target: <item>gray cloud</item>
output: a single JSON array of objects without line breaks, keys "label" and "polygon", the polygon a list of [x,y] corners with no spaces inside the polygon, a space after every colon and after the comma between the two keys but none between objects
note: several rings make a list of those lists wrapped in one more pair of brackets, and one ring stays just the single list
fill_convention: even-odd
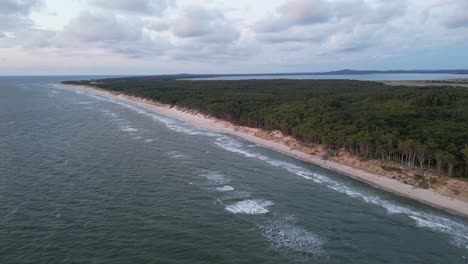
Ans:
[{"label": "gray cloud", "polygon": [[255,25],[255,29],[260,32],[269,32],[282,31],[290,28],[294,26],[302,26],[325,22],[331,18],[330,9],[330,5],[326,2],[322,0],[288,0],[278,8],[277,12],[278,14],[268,17],[260,21]]},{"label": "gray cloud", "polygon": [[199,7],[190,7],[182,12],[175,20],[171,22],[172,25],[171,30],[174,35],[180,38],[189,39],[194,39],[197,41],[223,43],[227,43],[232,42],[238,39],[240,35],[238,31],[225,17],[222,12],[218,10]]},{"label": "gray cloud", "polygon": [[[404,55],[416,49],[448,46],[454,43],[466,43],[463,37],[468,31],[468,0],[428,0],[420,1],[398,0],[287,0],[271,1],[279,6],[265,17],[249,17],[245,14],[258,15],[258,6],[252,11],[231,3],[227,5],[223,1],[208,0],[197,6],[190,6],[195,0],[179,1],[177,6],[173,4],[175,0],[76,0],[88,3],[85,10],[61,29],[52,30],[38,29],[47,25],[34,26],[28,15],[38,6],[38,1],[28,0],[0,0],[0,47],[22,47],[23,51],[33,54],[56,54],[69,57],[74,56],[82,58],[98,56],[137,58],[147,58],[147,64],[171,62],[178,66],[185,62],[189,65],[203,65],[208,66],[220,64],[255,63],[262,65],[292,65],[291,63],[306,65],[317,62],[344,60],[350,62],[381,56],[384,49],[386,54]],[[144,60],[121,60],[138,63]],[[255,0],[251,5],[263,5]]]},{"label": "gray cloud", "polygon": [[70,23],[64,28],[64,32],[73,36],[79,40],[85,42],[105,42],[109,43],[114,42],[137,40],[141,37],[141,26],[136,23],[132,23],[127,20],[120,19],[111,14],[107,13],[83,12],[77,17],[70,21]]},{"label": "gray cloud", "polygon": [[384,31],[389,32],[391,22],[404,16],[407,8],[407,0],[398,0],[390,1],[377,0],[372,2],[361,0],[328,1],[324,0],[286,0],[275,15],[259,21],[253,28],[259,41],[270,44],[287,45],[291,43],[308,43],[309,47],[313,44],[317,49],[317,54],[346,53],[362,51],[369,48],[378,43],[377,36],[384,36]]},{"label": "gray cloud", "polygon": [[242,59],[252,54],[254,50],[252,43],[248,43],[242,40],[239,30],[232,21],[228,20],[220,10],[198,6],[191,6],[183,10],[169,22],[170,26],[166,32],[174,37],[177,44],[175,48],[168,53],[169,57],[176,60],[193,61],[212,61],[222,63],[229,61]]},{"label": "gray cloud", "polygon": [[160,14],[168,8],[174,4],[174,0],[111,0],[92,0],[91,3],[97,7],[101,8],[105,10],[110,10],[130,13],[144,15],[156,15]]},{"label": "gray cloud", "polygon": [[32,21],[28,17],[32,10],[43,5],[41,0],[0,0],[0,30],[12,31],[17,28],[33,25]]},{"label": "gray cloud", "polygon": [[436,21],[446,28],[451,29],[455,29],[468,28],[468,1],[464,0],[448,0],[444,1],[441,1],[431,5],[423,11],[425,22],[432,22]]},{"label": "gray cloud", "polygon": [[443,10],[446,11],[441,15],[445,20],[445,25],[450,28],[468,28],[468,1],[464,0],[453,0],[448,2],[445,6],[447,10]]},{"label": "gray cloud", "polygon": [[7,14],[9,13],[26,15],[30,13],[31,10],[42,5],[42,1],[34,0],[3,0],[1,1],[0,2],[0,14]]},{"label": "gray cloud", "polygon": [[394,0],[390,1],[382,0],[375,0],[371,5],[368,1],[362,0],[345,0],[343,1],[330,3],[335,21],[339,21],[345,19],[351,20],[352,22],[360,24],[384,24],[389,22],[393,19],[404,16],[407,10],[408,0]]},{"label": "gray cloud", "polygon": [[154,19],[147,21],[146,26],[147,29],[152,31],[161,32],[166,31],[170,29],[170,23],[164,19]]},{"label": "gray cloud", "polygon": [[449,27],[454,28],[467,27],[468,29],[468,10],[464,9],[466,10],[461,10],[457,12],[452,16],[451,16],[447,19],[446,24]]},{"label": "gray cloud", "polygon": [[145,34],[143,22],[139,19],[122,18],[109,13],[91,12],[84,12],[70,22],[61,33],[60,38],[66,42],[78,42],[78,44],[104,49],[109,49],[116,53],[123,54],[130,57],[154,56],[160,54],[171,46],[168,42],[160,38],[154,38]]}]

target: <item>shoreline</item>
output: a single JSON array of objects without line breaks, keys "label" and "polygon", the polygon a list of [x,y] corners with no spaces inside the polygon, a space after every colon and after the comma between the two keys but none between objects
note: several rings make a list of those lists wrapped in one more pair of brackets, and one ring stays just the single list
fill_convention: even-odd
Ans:
[{"label": "shoreline", "polygon": [[201,114],[188,110],[182,110],[142,98],[134,97],[115,92],[107,91],[97,87],[61,84],[55,84],[59,87],[82,90],[99,95],[118,99],[171,118],[187,123],[196,127],[235,136],[259,145],[335,172],[348,176],[377,188],[397,195],[415,200],[428,205],[468,219],[468,203],[464,201],[441,194],[431,189],[421,189],[394,179],[349,166],[332,160],[324,160],[319,157],[291,147],[282,142],[266,139],[255,134],[261,130],[252,128],[238,126],[223,120],[205,117]]}]

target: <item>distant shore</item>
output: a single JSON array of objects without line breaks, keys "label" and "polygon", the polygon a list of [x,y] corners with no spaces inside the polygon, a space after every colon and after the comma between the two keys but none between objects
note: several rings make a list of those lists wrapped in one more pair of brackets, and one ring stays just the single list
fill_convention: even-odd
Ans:
[{"label": "distant shore", "polygon": [[285,144],[286,140],[273,140],[262,137],[266,132],[258,129],[238,126],[220,119],[209,118],[189,110],[179,109],[165,105],[142,98],[133,97],[118,93],[103,90],[96,87],[72,85],[58,84],[58,86],[66,88],[83,90],[95,94],[103,96],[111,97],[137,105],[148,110],[182,121],[200,128],[219,132],[239,137],[251,142],[297,158],[313,164],[351,177],[383,190],[419,201],[425,204],[468,218],[468,203],[464,201],[441,194],[431,189],[421,189],[388,177],[383,176],[356,168],[330,160],[324,160],[319,156],[310,154],[302,149],[292,148]]}]

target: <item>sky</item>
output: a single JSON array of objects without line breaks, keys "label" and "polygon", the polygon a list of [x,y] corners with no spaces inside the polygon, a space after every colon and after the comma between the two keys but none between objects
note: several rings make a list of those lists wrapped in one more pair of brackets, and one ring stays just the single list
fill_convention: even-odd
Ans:
[{"label": "sky", "polygon": [[18,75],[127,74],[136,75],[182,73],[243,73],[310,72],[349,69],[384,70],[395,69],[468,69],[468,0],[117,0],[0,0],[0,75]]}]

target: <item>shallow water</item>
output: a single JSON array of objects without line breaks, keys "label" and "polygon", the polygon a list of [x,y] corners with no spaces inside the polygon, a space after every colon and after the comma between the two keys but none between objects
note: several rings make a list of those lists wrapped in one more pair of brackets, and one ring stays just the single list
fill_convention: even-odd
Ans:
[{"label": "shallow water", "polygon": [[59,78],[0,78],[0,263],[468,263],[468,221],[407,199],[383,192],[344,176],[229,136],[195,128],[123,102],[81,92],[57,88],[51,85]]}]

